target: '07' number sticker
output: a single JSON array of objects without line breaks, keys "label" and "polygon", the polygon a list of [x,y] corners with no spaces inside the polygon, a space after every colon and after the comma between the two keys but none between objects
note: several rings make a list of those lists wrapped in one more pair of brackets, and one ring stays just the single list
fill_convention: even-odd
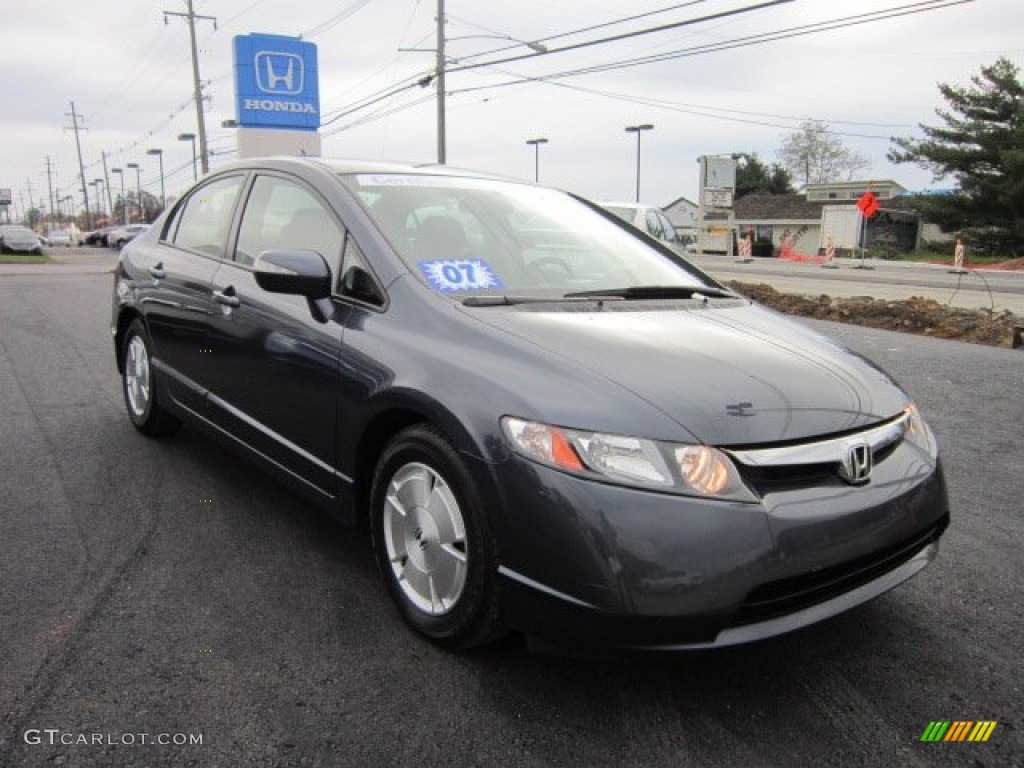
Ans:
[{"label": "'07' number sticker", "polygon": [[417,262],[418,267],[434,290],[445,293],[475,290],[501,289],[504,285],[488,263],[480,259],[470,259],[468,260],[438,260]]}]

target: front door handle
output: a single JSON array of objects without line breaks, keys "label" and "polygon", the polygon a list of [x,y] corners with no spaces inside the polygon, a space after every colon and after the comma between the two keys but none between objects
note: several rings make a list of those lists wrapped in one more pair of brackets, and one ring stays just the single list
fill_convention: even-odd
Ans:
[{"label": "front door handle", "polygon": [[162,262],[158,262],[157,264],[148,268],[148,272],[153,278],[158,280],[166,277],[166,271],[164,270]]},{"label": "front door handle", "polygon": [[218,303],[228,307],[235,308],[240,306],[240,299],[236,296],[233,286],[229,286],[222,291],[214,290],[212,293],[214,300]]}]

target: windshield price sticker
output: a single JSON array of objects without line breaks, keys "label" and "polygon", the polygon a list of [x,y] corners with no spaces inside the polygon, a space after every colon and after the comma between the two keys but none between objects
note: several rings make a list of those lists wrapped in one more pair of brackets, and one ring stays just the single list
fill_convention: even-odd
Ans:
[{"label": "windshield price sticker", "polygon": [[441,260],[417,262],[417,266],[435,291],[446,293],[476,290],[502,289],[504,285],[488,263],[480,259],[470,260]]}]

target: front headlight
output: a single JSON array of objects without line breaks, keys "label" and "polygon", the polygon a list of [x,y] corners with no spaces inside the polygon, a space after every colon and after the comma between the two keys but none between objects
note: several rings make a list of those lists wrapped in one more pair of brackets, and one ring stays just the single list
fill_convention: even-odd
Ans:
[{"label": "front headlight", "polygon": [[515,451],[528,458],[569,473],[607,482],[708,498],[756,503],[757,498],[745,485],[732,461],[721,451],[710,446],[670,444],[642,438],[574,430],[505,416],[501,421],[503,431]]},{"label": "front headlight", "polygon": [[904,411],[905,416],[904,427],[904,438],[929,454],[934,456],[937,452],[937,442],[933,433],[923,418],[915,405],[911,404]]}]

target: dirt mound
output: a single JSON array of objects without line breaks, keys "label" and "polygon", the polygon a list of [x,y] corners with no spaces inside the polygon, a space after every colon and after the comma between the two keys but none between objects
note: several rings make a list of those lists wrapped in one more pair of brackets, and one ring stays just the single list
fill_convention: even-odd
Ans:
[{"label": "dirt mound", "polygon": [[984,269],[992,269],[1012,271],[1019,271],[1024,270],[1024,257],[1005,261],[995,264],[985,266]]},{"label": "dirt mound", "polygon": [[932,299],[917,297],[896,301],[874,299],[869,297],[837,298],[822,295],[816,298],[780,293],[767,284],[752,284],[733,281],[729,286],[759,303],[788,314],[936,337],[996,346],[1011,347],[1014,327],[1024,324],[1023,319],[1007,311],[999,312],[953,308]]}]

